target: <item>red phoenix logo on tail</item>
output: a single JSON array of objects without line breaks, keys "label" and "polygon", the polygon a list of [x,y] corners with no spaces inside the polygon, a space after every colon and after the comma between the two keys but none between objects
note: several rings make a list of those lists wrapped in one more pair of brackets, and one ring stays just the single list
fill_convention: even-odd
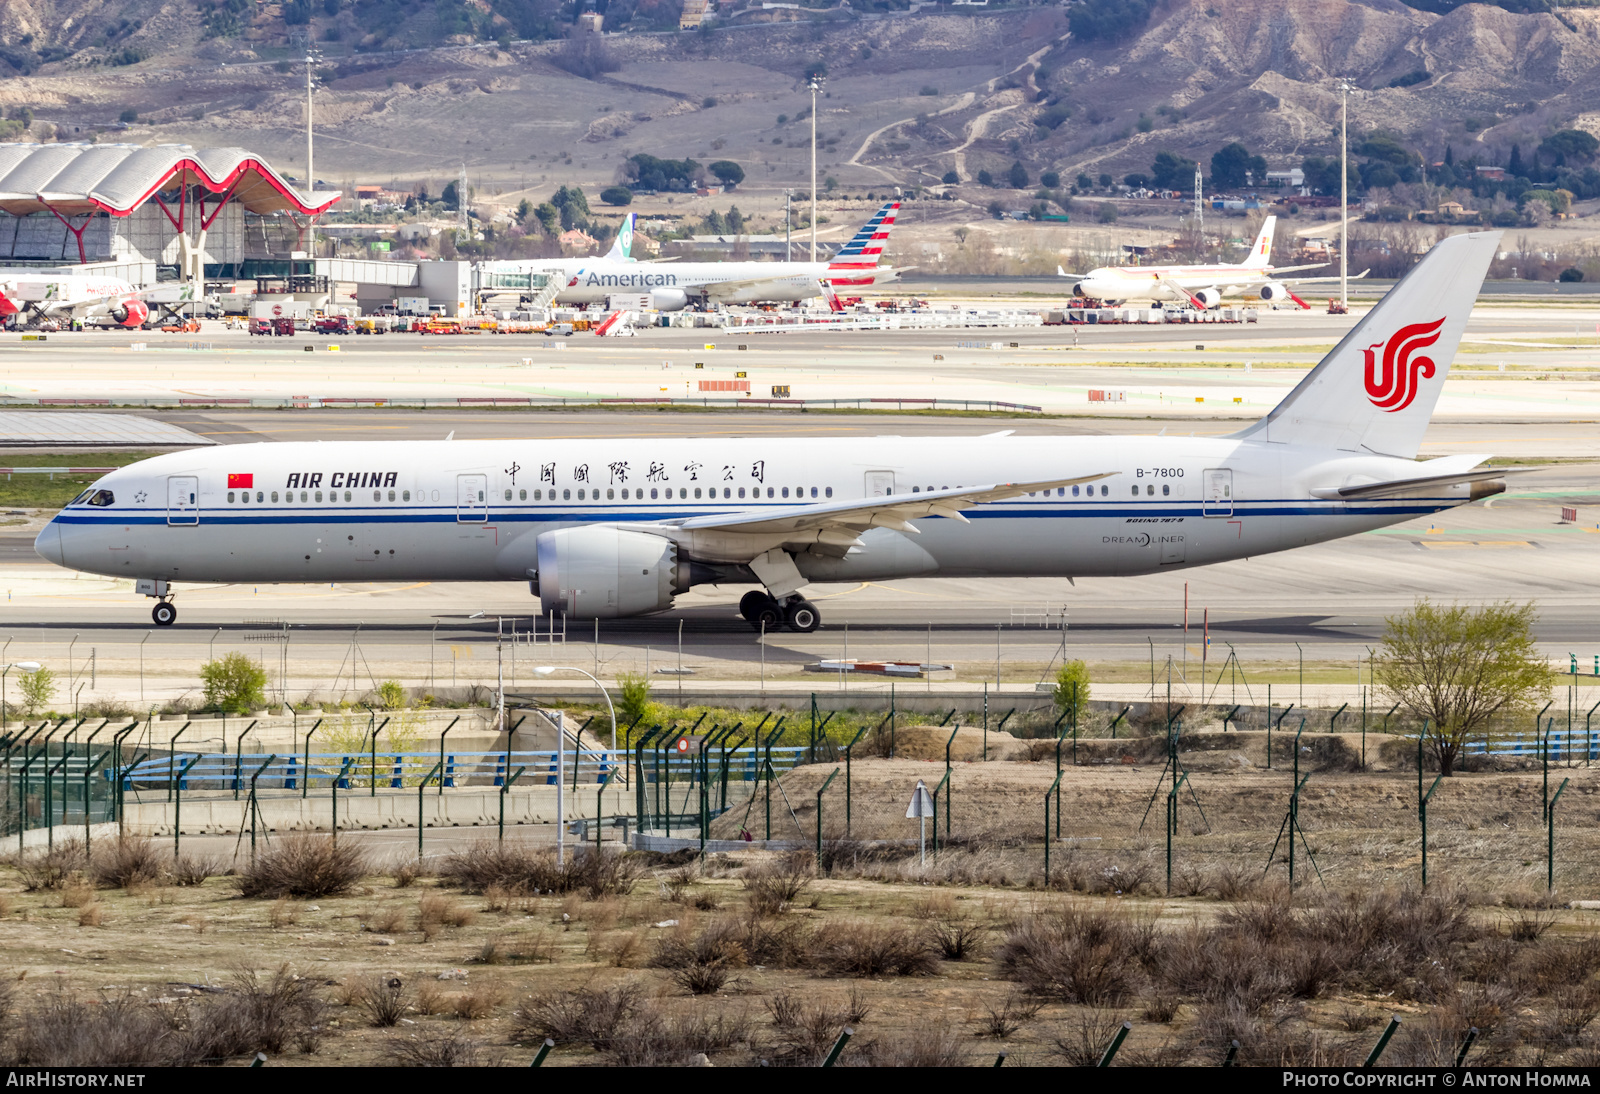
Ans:
[{"label": "red phoenix logo on tail", "polygon": [[[1385,342],[1376,343],[1365,350],[1365,385],[1370,401],[1385,412],[1397,412],[1409,406],[1417,395],[1421,380],[1433,377],[1436,371],[1436,364],[1431,358],[1414,355],[1437,342],[1444,318],[1430,323],[1418,323],[1401,328]],[[1376,353],[1382,348],[1381,362]]]}]

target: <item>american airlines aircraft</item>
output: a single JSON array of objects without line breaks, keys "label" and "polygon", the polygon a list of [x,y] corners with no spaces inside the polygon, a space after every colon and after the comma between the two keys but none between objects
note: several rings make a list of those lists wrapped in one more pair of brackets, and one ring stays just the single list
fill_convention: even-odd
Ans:
[{"label": "american airlines aircraft", "polygon": [[887,239],[893,227],[901,203],[887,202],[829,262],[719,262],[625,263],[603,260],[583,262],[554,301],[560,304],[604,303],[610,296],[634,293],[651,295],[651,307],[658,311],[681,310],[692,303],[715,304],[770,302],[796,302],[827,295],[829,289],[862,287],[891,282],[898,276],[894,268],[878,265]]},{"label": "american airlines aircraft", "polygon": [[974,437],[603,439],[248,444],[166,454],[113,471],[65,507],[37,537],[36,549],[46,560],[79,570],[134,579],[160,626],[174,622],[173,593],[184,582],[528,581],[543,609],[576,617],[621,617],[669,610],[676,595],[700,584],[752,584],[739,609],[753,624],[813,630],[820,612],[802,593],[809,583],[945,576],[1135,576],[1270,553],[1402,522],[1500,492],[1507,469],[1484,469],[1482,454],[1415,459],[1500,233],[1461,234],[1442,241],[1262,420],[1228,437]]},{"label": "american airlines aircraft", "polygon": [[[1272,268],[1270,261],[1276,216],[1268,216],[1264,222],[1248,256],[1240,263],[1187,266],[1131,266],[1095,268],[1079,278],[1073,288],[1074,295],[1110,303],[1122,303],[1130,300],[1186,302],[1201,310],[1219,307],[1225,298],[1249,295],[1267,302],[1288,299],[1303,308],[1311,307],[1294,293],[1292,286],[1338,280],[1332,277],[1306,278],[1273,278],[1272,274],[1319,268],[1327,263]],[[1076,277],[1063,271],[1058,265],[1058,277]],[[1353,277],[1365,277],[1365,270]]]}]

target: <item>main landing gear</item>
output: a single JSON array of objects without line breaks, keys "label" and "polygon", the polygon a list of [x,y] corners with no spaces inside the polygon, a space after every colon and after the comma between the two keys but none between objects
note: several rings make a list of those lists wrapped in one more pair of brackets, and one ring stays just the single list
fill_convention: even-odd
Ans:
[{"label": "main landing gear", "polygon": [[820,624],[820,614],[815,605],[797,595],[790,596],[781,602],[766,592],[759,590],[752,590],[744,595],[740,603],[740,614],[756,628],[776,629],[780,624],[795,632],[808,633],[814,631]]}]

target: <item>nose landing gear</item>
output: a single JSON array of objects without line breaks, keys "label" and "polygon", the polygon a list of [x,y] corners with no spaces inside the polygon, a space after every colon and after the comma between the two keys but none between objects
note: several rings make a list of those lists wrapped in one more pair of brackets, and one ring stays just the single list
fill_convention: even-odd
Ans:
[{"label": "nose landing gear", "polygon": [[175,622],[177,613],[174,605],[169,600],[162,600],[156,604],[152,610],[152,618],[157,626],[170,626]]}]

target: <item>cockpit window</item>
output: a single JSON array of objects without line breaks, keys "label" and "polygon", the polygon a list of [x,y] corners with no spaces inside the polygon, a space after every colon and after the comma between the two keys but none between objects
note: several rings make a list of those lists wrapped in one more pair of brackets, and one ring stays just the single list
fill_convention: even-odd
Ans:
[{"label": "cockpit window", "polygon": [[108,490],[97,490],[87,500],[88,505],[99,507],[104,507],[111,506],[114,502],[114,495],[112,491]]},{"label": "cockpit window", "polygon": [[69,505],[74,505],[82,503],[94,492],[92,488],[82,492],[69,503]]}]

